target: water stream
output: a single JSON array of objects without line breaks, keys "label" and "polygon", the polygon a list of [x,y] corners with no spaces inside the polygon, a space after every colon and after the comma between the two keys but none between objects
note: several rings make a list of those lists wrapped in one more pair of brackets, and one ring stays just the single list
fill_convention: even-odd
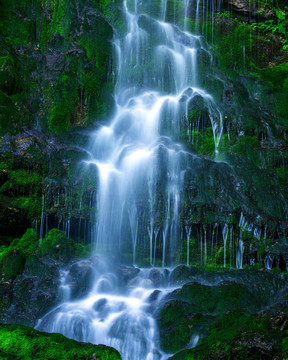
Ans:
[{"label": "water stream", "polygon": [[[61,284],[63,303],[43,317],[36,328],[51,332],[59,332],[76,340],[110,345],[119,350],[124,360],[152,360],[165,359],[169,356],[160,351],[157,326],[154,316],[157,306],[169,289],[168,267],[176,264],[176,250],[182,241],[179,214],[185,172],[191,156],[178,141],[184,124],[188,122],[188,115],[196,96],[202,98],[206,106],[213,130],[216,152],[222,133],[222,114],[211,95],[198,85],[198,55],[204,53],[211,59],[205,40],[200,36],[187,32],[187,18],[190,1],[184,0],[175,2],[174,14],[171,18],[171,3],[164,0],[124,0],[123,7],[127,24],[127,32],[122,38],[115,33],[114,44],[118,72],[114,95],[117,109],[112,119],[94,132],[87,166],[94,166],[98,169],[97,205],[97,221],[94,243],[94,252],[101,255],[93,266],[93,276],[88,293],[77,299],[72,298],[66,271],[62,273]],[[134,280],[124,286],[116,269],[120,262],[136,266],[159,266],[157,273],[161,281],[152,281],[151,273],[155,268],[142,269]],[[191,229],[187,225],[187,263],[189,263],[189,240]],[[205,228],[204,244],[206,264],[207,248]],[[199,1],[196,1],[197,14],[199,18]],[[195,335],[190,344],[197,343]],[[106,262],[104,254],[111,260]],[[118,259],[113,265],[112,259]],[[187,128],[194,128],[195,123]]]}]

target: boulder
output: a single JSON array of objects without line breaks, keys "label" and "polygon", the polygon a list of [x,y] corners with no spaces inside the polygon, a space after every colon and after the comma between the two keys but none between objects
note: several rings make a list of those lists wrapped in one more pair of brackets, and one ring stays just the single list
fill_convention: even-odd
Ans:
[{"label": "boulder", "polygon": [[91,289],[92,281],[95,274],[95,270],[93,268],[93,264],[88,260],[83,260],[72,265],[67,276],[67,283],[69,284],[71,291],[71,299],[77,299],[85,296]]},{"label": "boulder", "polygon": [[[10,288],[2,284],[2,290],[5,296],[6,311],[2,312],[2,317],[5,322],[12,323],[19,323],[24,325],[35,326],[37,319],[41,318],[44,314],[54,307],[59,299],[58,297],[59,277],[60,277],[59,268],[56,262],[50,259],[36,256],[31,256],[27,258],[22,275],[18,275],[14,281]],[[11,293],[13,293],[13,297],[11,297]]]}]

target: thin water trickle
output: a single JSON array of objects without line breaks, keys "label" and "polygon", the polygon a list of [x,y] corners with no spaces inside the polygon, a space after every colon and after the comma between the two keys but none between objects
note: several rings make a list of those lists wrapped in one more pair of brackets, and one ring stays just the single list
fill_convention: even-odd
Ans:
[{"label": "thin water trickle", "polygon": [[[216,151],[219,144],[223,129],[222,114],[212,96],[199,86],[198,60],[200,52],[211,55],[202,37],[187,32],[190,1],[186,0],[175,2],[173,24],[166,22],[168,16],[171,22],[171,2],[159,0],[160,11],[155,14],[141,12],[152,7],[154,0],[123,0],[123,10],[127,24],[127,33],[122,37],[115,36],[113,41],[118,72],[114,95],[116,106],[114,117],[105,125],[97,129],[93,135],[89,153],[91,157],[86,166],[96,167],[98,174],[97,201],[97,220],[94,239],[94,253],[101,255],[93,266],[93,279],[89,291],[83,294],[82,298],[72,298],[75,281],[70,282],[67,273],[63,272],[61,284],[63,303],[48,313],[38,322],[37,329],[61,333],[76,340],[109,345],[119,350],[123,360],[162,360],[169,357],[160,350],[158,330],[154,314],[167,290],[167,271],[164,267],[176,264],[176,249],[180,247],[182,230],[179,221],[184,176],[191,156],[176,140],[180,138],[183,118],[189,129],[199,128],[199,124],[189,123],[189,114],[195,97],[201,98],[207,110],[214,136]],[[121,273],[117,272],[120,263],[130,264],[132,273],[137,263],[163,267],[142,270],[124,285]],[[189,262],[189,241],[192,226],[187,226],[187,266]],[[207,262],[206,227],[204,233],[204,264]],[[200,337],[196,334],[191,340],[191,346],[195,346]],[[196,24],[199,17],[199,1],[197,1]],[[69,235],[70,221],[66,231]],[[110,264],[103,259],[110,258]]]}]

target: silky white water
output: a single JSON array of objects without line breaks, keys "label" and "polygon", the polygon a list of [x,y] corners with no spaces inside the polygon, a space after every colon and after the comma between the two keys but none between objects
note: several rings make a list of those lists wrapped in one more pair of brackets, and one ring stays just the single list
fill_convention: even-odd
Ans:
[{"label": "silky white water", "polygon": [[[164,359],[169,356],[160,350],[157,325],[154,317],[157,306],[169,288],[165,267],[177,264],[176,254],[181,242],[181,228],[179,220],[184,175],[192,156],[178,141],[184,128],[191,129],[195,124],[188,124],[189,111],[193,108],[193,98],[200,97],[205,104],[213,129],[216,151],[222,134],[222,114],[211,95],[199,86],[198,57],[203,53],[211,60],[207,46],[203,38],[186,32],[189,1],[185,0],[175,2],[175,12],[171,17],[171,2],[164,0],[124,0],[123,8],[128,30],[122,38],[115,33],[114,44],[118,72],[114,95],[116,104],[115,116],[94,132],[87,166],[96,166],[98,174],[97,199],[97,218],[94,251],[121,262],[135,266],[160,266],[159,273],[162,280],[156,283],[151,280],[150,269],[142,270],[133,282],[123,287],[115,264],[103,260],[101,267],[97,262],[93,265],[93,279],[88,294],[72,301],[70,296],[69,279],[65,279],[65,271],[61,280],[61,288],[64,292],[62,304],[47,314],[39,321],[37,328],[45,331],[58,332],[77,340],[110,345],[119,350],[124,360],[151,360]],[[189,239],[192,227],[186,226],[187,261],[189,265]],[[156,289],[160,289],[155,299],[152,295]],[[199,1],[197,1],[197,16],[199,16]],[[197,343],[195,335],[190,344]]]}]

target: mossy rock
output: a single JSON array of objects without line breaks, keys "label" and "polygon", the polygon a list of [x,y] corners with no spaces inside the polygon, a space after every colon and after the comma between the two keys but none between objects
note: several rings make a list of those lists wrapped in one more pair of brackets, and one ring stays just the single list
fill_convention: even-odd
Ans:
[{"label": "mossy rock", "polygon": [[254,295],[246,286],[239,284],[234,281],[223,281],[214,286],[204,285],[197,282],[193,282],[186,284],[180,289],[176,290],[171,294],[172,298],[188,302],[193,306],[194,312],[206,313],[216,315],[222,314],[229,311],[244,309],[250,313],[256,310],[260,307],[262,301],[266,305],[268,299],[263,299],[259,300],[257,295]]},{"label": "mossy rock", "polygon": [[2,263],[3,279],[6,281],[15,278],[17,274],[19,274],[22,272],[25,261],[25,257],[34,254],[38,245],[38,235],[34,229],[27,229],[24,235],[19,239],[14,239],[8,247],[3,247],[0,251],[0,268]]},{"label": "mossy rock", "polygon": [[[12,303],[13,299],[13,288],[11,285],[11,283],[6,282],[4,283],[0,283],[0,310],[1,308],[0,317],[0,323],[3,322],[5,322],[6,318],[6,313],[7,311],[10,307]],[[2,359],[1,357],[0,355],[0,359]],[[1,356],[1,352],[0,354]]]},{"label": "mossy rock", "polygon": [[288,355],[287,327],[288,315],[284,313],[264,313],[247,316],[240,312],[232,312],[223,315],[221,319],[214,323],[210,327],[210,335],[200,341],[199,345],[193,349],[182,351],[170,358],[172,360],[184,360],[229,359],[234,360],[259,359],[286,359]]},{"label": "mossy rock", "polygon": [[205,316],[201,314],[195,314],[193,311],[193,307],[187,302],[179,300],[175,300],[168,303],[162,308],[159,321],[160,335],[160,343],[162,350],[169,353],[173,353],[189,345],[192,335],[199,332],[206,333],[208,325],[215,319],[211,316]]},{"label": "mossy rock", "polygon": [[21,324],[29,326],[35,326],[38,319],[57,305],[57,301],[60,301],[59,294],[59,278],[60,280],[59,268],[55,260],[47,257],[40,257],[33,255],[27,258],[22,274],[23,275],[18,275],[12,284],[13,298],[10,297],[11,288],[2,287],[2,291],[6,298],[5,303],[10,303],[11,307],[5,306],[2,314],[5,323],[16,324]]},{"label": "mossy rock", "polygon": [[10,251],[5,259],[4,258],[3,265],[3,271],[2,269],[3,275],[3,280],[6,281],[14,279],[18,274],[22,273],[24,264],[25,258],[23,254],[20,250],[10,250]]},{"label": "mossy rock", "polygon": [[73,259],[75,255],[75,247],[73,242],[70,238],[66,237],[64,232],[60,230],[56,229],[52,229],[47,233],[46,237],[40,240],[40,246],[38,251],[42,256],[46,255],[50,256],[58,261],[66,263]]},{"label": "mossy rock", "polygon": [[89,343],[81,343],[67,338],[60,334],[50,334],[38,331],[28,327],[17,325],[0,325],[0,341],[2,354],[0,353],[1,359],[13,359],[30,360],[34,359],[53,360],[71,360],[116,360],[121,358],[118,352],[113,348],[102,345],[93,345]]},{"label": "mossy rock", "polygon": [[14,239],[10,246],[10,248],[14,249],[18,249],[21,250],[24,255],[27,256],[34,254],[38,245],[39,245],[39,237],[35,230],[33,229],[27,229],[27,230],[23,236],[19,239]]},{"label": "mossy rock", "polygon": [[259,299],[259,295],[252,292],[245,286],[232,281],[223,281],[213,286],[209,286],[194,282],[186,284],[180,289],[177,289],[167,296],[167,302],[162,308],[159,314],[158,319],[160,334],[160,341],[161,347],[165,352],[172,353],[180,350],[188,346],[194,334],[200,334],[202,337],[207,335],[208,331],[208,326],[220,316],[229,311],[241,310],[251,314],[260,309],[262,305],[267,305],[268,301],[266,297]]}]

